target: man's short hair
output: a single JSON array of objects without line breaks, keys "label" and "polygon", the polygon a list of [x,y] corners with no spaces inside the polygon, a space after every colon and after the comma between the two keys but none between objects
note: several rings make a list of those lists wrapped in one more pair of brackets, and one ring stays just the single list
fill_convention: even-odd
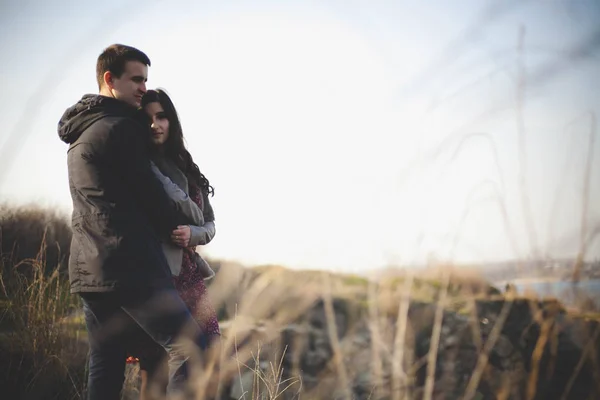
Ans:
[{"label": "man's short hair", "polygon": [[109,71],[118,78],[122,75],[125,70],[125,65],[127,61],[138,61],[150,67],[151,63],[150,60],[146,54],[135,48],[130,46],[119,44],[113,44],[106,48],[98,57],[96,67],[96,76],[99,89],[102,87],[105,72]]}]

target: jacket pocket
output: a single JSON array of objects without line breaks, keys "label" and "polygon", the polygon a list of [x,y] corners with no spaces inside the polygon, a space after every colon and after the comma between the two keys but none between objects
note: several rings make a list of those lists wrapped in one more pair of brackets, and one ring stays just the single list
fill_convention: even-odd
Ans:
[{"label": "jacket pocket", "polygon": [[84,247],[82,244],[82,235],[83,235],[81,227],[79,224],[73,224],[72,229],[73,233],[71,241],[70,252],[71,263],[78,269],[82,261],[81,262],[81,257],[82,251]]}]

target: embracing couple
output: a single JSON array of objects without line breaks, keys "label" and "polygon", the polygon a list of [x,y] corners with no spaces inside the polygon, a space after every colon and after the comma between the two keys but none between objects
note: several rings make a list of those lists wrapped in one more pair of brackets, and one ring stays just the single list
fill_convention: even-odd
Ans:
[{"label": "embracing couple", "polygon": [[87,394],[89,400],[120,400],[127,357],[139,358],[142,384],[141,399],[164,398],[167,394],[184,398],[191,394],[190,378],[200,367],[196,361],[219,344],[220,331],[215,311],[208,298],[204,280],[215,275],[208,265],[195,251],[195,246],[209,243],[215,235],[214,214],[208,198],[213,189],[184,145],[182,130],[176,110],[169,96],[162,90],[146,90],[146,84],[150,59],[141,50],[115,43],[105,49],[97,59],[96,72],[99,94],[89,94],[67,109],[57,125],[60,138],[69,145],[67,154],[69,183],[73,204],[72,226],[73,232],[69,263],[70,291],[81,296],[90,348]]}]

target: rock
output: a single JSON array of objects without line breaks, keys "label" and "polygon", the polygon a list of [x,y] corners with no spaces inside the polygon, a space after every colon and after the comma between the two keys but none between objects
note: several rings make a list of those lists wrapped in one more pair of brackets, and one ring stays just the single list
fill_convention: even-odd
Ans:
[{"label": "rock", "polygon": [[[348,395],[353,399],[392,399],[395,391],[400,393],[402,399],[419,400],[425,396],[428,370],[428,358],[433,340],[436,304],[410,301],[406,322],[398,313],[399,304],[390,302],[392,298],[399,302],[402,296],[381,296],[388,301],[386,310],[371,320],[368,309],[362,313],[353,311],[358,301],[352,298],[335,298],[333,302],[334,316],[333,320],[338,336],[336,342],[331,341],[324,301],[318,301],[297,319],[283,326],[273,336],[278,343],[273,349],[287,349],[282,361],[283,374],[280,380],[301,379],[301,386],[297,384],[277,398],[285,400],[298,398],[298,389],[302,390],[301,398],[314,399],[345,399]],[[438,347],[435,351],[435,367],[432,400],[462,399],[473,380],[473,399],[488,400],[505,399],[516,400],[527,399],[528,380],[534,367],[539,369],[535,400],[549,400],[560,399],[575,368],[591,338],[590,332],[595,330],[593,323],[569,319],[560,305],[520,299],[510,304],[506,320],[496,336],[494,328],[507,305],[505,298],[476,300],[474,314],[456,312],[451,309],[444,310]],[[598,385],[594,383],[593,361],[585,362],[568,396],[568,400],[588,399],[593,390],[599,395]],[[551,340],[547,340],[541,360],[530,359],[546,326],[550,326]],[[241,385],[251,387],[251,372],[242,375],[242,384],[233,379],[228,395],[237,398],[243,394]],[[486,362],[482,363],[482,350],[491,347]],[[335,348],[341,351],[341,364],[336,361]],[[401,328],[406,336],[398,342],[397,337]],[[595,354],[596,362],[600,364],[600,354]]]},{"label": "rock", "polygon": [[237,377],[233,381],[230,391],[229,396],[230,399],[239,399],[252,398],[252,393],[254,381],[254,371],[247,371],[242,373],[241,377]]}]

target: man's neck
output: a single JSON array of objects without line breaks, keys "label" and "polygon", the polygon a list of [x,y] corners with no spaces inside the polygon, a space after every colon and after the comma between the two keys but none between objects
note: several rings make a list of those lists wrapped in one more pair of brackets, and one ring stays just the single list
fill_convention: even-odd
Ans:
[{"label": "man's neck", "polygon": [[130,104],[115,97],[111,91],[108,88],[104,88],[99,91],[99,95],[105,97],[116,100],[118,103],[128,108],[130,108],[135,111],[138,107],[133,106]]},{"label": "man's neck", "polygon": [[104,88],[100,89],[99,94],[106,97],[114,98],[114,96],[110,90],[109,88],[103,87]]}]

